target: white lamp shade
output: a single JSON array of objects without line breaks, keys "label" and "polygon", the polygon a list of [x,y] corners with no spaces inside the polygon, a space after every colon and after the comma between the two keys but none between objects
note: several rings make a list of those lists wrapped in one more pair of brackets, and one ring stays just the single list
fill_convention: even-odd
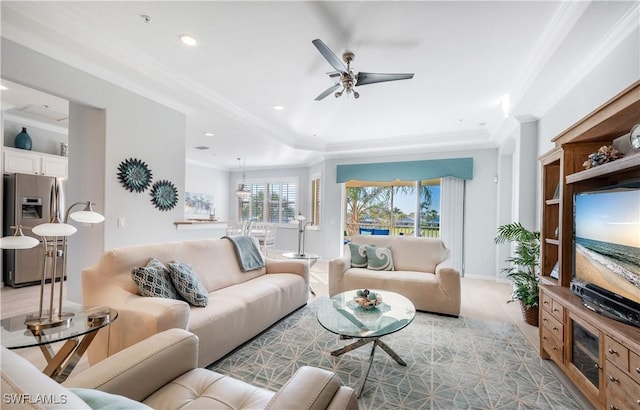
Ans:
[{"label": "white lamp shade", "polygon": [[298,220],[302,221],[306,220],[306,217],[301,214],[298,214],[295,218]]},{"label": "white lamp shade", "polygon": [[27,249],[35,247],[39,244],[39,240],[29,236],[17,235],[15,236],[10,236],[4,237],[0,239],[0,248],[7,249]]},{"label": "white lamp shade", "polygon": [[94,224],[103,222],[106,218],[104,216],[96,212],[92,211],[86,211],[78,211],[70,214],[69,217],[74,220],[78,222],[85,223],[90,223]]},{"label": "white lamp shade", "polygon": [[65,236],[69,236],[74,234],[78,230],[73,226],[68,224],[60,223],[46,223],[35,226],[32,230],[34,234],[45,237]]}]

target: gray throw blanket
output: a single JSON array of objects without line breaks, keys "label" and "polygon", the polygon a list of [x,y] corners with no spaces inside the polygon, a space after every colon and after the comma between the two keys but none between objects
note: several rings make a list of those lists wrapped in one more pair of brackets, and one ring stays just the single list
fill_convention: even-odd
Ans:
[{"label": "gray throw blanket", "polygon": [[253,238],[249,236],[239,236],[226,236],[222,237],[229,240],[233,243],[238,261],[242,272],[245,272],[262,268],[266,265],[262,255]]}]

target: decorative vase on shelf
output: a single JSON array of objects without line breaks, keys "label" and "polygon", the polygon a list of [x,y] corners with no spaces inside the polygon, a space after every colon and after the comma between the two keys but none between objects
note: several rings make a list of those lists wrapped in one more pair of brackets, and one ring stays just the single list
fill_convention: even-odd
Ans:
[{"label": "decorative vase on shelf", "polygon": [[20,133],[16,135],[14,144],[16,148],[28,150],[32,150],[32,140],[30,136],[27,132],[27,131],[26,127],[23,127],[21,132]]}]

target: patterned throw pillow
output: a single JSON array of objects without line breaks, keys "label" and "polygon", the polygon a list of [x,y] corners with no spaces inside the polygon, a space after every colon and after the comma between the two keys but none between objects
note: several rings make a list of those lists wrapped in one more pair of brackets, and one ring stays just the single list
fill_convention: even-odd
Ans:
[{"label": "patterned throw pillow", "polygon": [[169,263],[170,277],[179,294],[188,302],[193,306],[202,307],[206,307],[208,303],[208,293],[206,289],[202,284],[191,266],[185,263],[175,262]]},{"label": "patterned throw pillow", "polygon": [[390,271],[394,270],[391,248],[389,247],[382,247],[366,246],[366,253],[368,261],[367,268],[371,270],[383,271]]},{"label": "patterned throw pillow", "polygon": [[153,297],[160,297],[174,299],[180,299],[179,295],[172,282],[170,277],[169,270],[162,262],[155,258],[151,258],[145,267],[137,267],[132,269],[132,278],[138,288],[140,296]]},{"label": "patterned throw pillow", "polygon": [[367,259],[366,248],[365,250],[366,245],[361,245],[357,244],[349,243],[351,258],[351,267],[362,268],[366,268],[368,263]]}]

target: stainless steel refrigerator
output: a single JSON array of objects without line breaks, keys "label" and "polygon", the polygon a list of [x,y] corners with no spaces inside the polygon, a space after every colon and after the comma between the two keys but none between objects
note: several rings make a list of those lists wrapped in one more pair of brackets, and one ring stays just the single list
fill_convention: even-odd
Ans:
[{"label": "stainless steel refrigerator", "polygon": [[[44,245],[42,238],[32,233],[30,229],[39,224],[50,222],[52,217],[60,205],[60,200],[56,200],[56,189],[61,190],[54,177],[20,174],[4,174],[3,206],[4,214],[3,220],[4,236],[13,235],[14,231],[10,226],[22,226],[24,235],[31,236],[39,240],[39,245],[33,248],[16,250],[8,249],[3,249],[3,280],[5,284],[14,287],[18,287],[40,283],[42,275],[44,262]],[[57,269],[62,269],[63,258],[58,258],[58,264]],[[58,241],[58,249],[62,250],[62,241]]]}]

